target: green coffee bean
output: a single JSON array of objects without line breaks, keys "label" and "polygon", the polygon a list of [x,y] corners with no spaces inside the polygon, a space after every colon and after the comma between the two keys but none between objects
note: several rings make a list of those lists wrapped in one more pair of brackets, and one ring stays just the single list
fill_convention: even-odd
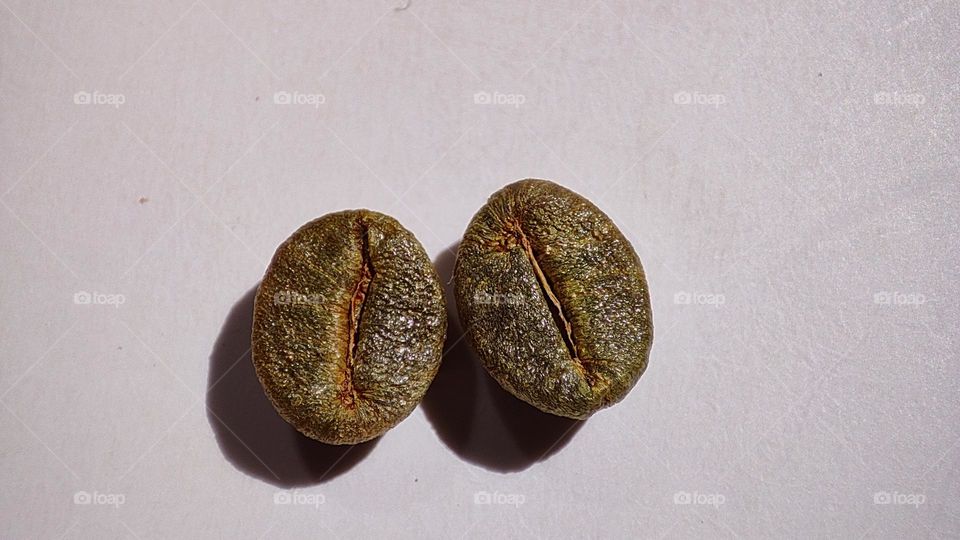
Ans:
[{"label": "green coffee bean", "polygon": [[645,276],[637,254],[609,217],[582,196],[549,181],[529,179],[513,183],[494,193],[471,221],[459,247],[455,271],[455,291],[460,318],[470,343],[491,375],[511,394],[551,414],[581,419],[624,398],[645,370],[652,341],[652,315]]},{"label": "green coffee bean", "polygon": [[259,287],[255,301],[252,352],[257,375],[278,413],[303,434],[329,444],[353,444],[373,439],[402,421],[420,401],[439,368],[446,329],[446,315],[441,285],[429,258],[416,238],[393,218],[367,209],[328,214],[304,225],[279,247]]}]

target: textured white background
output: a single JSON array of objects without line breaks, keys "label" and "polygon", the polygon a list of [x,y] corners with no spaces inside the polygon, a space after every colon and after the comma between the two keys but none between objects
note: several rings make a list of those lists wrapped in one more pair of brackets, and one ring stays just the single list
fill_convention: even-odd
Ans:
[{"label": "textured white background", "polygon": [[[0,0],[0,233],[3,360],[0,364],[0,537],[21,537],[742,537],[947,537],[960,535],[960,369],[958,361],[958,136],[960,7],[955,0],[899,2],[632,2],[604,0],[550,2],[415,0],[406,11],[387,1],[257,3],[218,0],[136,2]],[[456,240],[487,195],[507,182],[530,176],[553,179],[595,200],[634,243],[647,269],[657,330],[649,370],[625,401],[577,426],[535,412],[506,395],[481,372],[452,324],[447,362],[423,406],[379,441],[344,453],[300,438],[276,417],[256,384],[248,356],[251,293],[277,245],[302,223],[330,211],[361,206],[392,214],[415,233],[447,277]],[[275,104],[275,92],[324,95],[320,106]],[[85,91],[123,104],[76,104],[74,94]],[[98,293],[91,304],[74,303],[81,292]],[[477,92],[488,92],[494,104],[477,103]]]}]

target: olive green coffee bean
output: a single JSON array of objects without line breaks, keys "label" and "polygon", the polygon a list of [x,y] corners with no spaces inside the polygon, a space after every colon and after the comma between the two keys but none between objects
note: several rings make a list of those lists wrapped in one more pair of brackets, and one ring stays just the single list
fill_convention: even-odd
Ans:
[{"label": "olive green coffee bean", "polygon": [[455,270],[455,290],[460,319],[472,346],[489,373],[510,393],[546,412],[579,420],[624,398],[645,370],[652,341],[652,314],[645,275],[636,252],[610,218],[585,198],[550,181],[529,179],[513,183],[494,193],[471,221],[459,246]]},{"label": "olive green coffee bean", "polygon": [[355,444],[378,437],[408,416],[420,401],[439,368],[447,323],[441,285],[429,258],[416,238],[393,218],[367,209],[332,213],[305,224],[278,248],[256,294],[252,342],[253,361],[259,380],[278,413],[301,433],[328,444]]}]

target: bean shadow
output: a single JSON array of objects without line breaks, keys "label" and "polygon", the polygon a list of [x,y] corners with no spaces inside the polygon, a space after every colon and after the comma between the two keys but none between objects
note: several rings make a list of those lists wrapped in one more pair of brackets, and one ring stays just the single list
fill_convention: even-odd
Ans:
[{"label": "bean shadow", "polygon": [[582,426],[584,422],[561,417],[542,412],[508,393],[487,373],[467,342],[458,318],[452,280],[457,242],[436,258],[435,265],[444,285],[448,317],[448,327],[444,358],[439,371],[422,403],[426,416],[443,442],[463,459],[492,471],[507,472],[524,470],[535,463],[546,459],[565,446]]},{"label": "bean shadow", "polygon": [[323,444],[302,435],[280,417],[266,396],[256,376],[250,353],[255,286],[240,298],[229,312],[211,353],[206,397],[207,417],[220,448],[226,458],[238,469],[251,476],[280,487],[289,488],[322,483],[344,473],[360,462],[372,449],[379,439],[353,446],[339,446]]}]

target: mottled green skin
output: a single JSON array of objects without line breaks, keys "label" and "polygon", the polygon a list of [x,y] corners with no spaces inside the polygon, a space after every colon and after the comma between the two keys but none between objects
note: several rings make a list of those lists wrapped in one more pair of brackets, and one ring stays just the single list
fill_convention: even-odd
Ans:
[{"label": "mottled green skin", "polygon": [[[254,366],[265,391],[280,415],[303,434],[329,444],[355,444],[375,438],[402,421],[420,401],[439,368],[446,329],[446,315],[440,282],[429,258],[416,238],[393,218],[365,209],[328,214],[304,225],[279,247],[259,287],[255,302],[252,346]],[[365,250],[372,273],[360,313],[355,348],[350,347],[351,307],[362,273]],[[348,350],[356,351],[348,367]]]},{"label": "mottled green skin", "polygon": [[[490,374],[510,393],[548,413],[580,420],[624,398],[645,370],[652,341],[652,318],[648,290],[641,262],[630,244],[609,218],[588,200],[565,188],[546,180],[521,180],[495,192],[473,218],[460,245],[455,270],[455,291],[460,318],[469,340]],[[575,360],[565,340],[523,241],[524,238],[571,327]]]}]

